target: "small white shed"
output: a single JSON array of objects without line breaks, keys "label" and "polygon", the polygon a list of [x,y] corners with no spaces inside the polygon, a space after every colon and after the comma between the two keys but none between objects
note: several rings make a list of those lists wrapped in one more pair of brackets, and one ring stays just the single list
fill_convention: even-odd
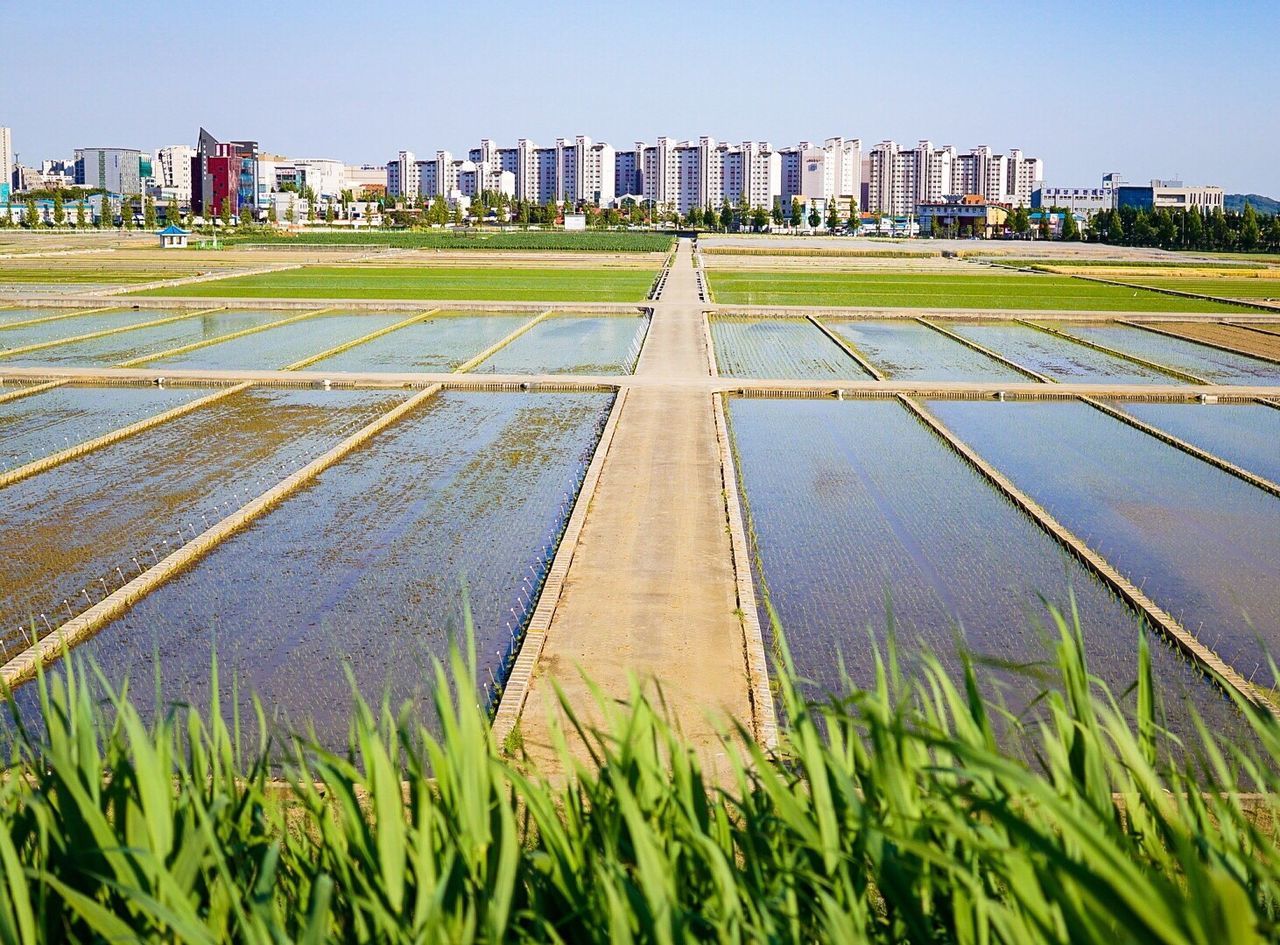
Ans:
[{"label": "small white shed", "polygon": [[159,232],[160,245],[161,249],[187,248],[190,233],[175,224],[171,224]]}]

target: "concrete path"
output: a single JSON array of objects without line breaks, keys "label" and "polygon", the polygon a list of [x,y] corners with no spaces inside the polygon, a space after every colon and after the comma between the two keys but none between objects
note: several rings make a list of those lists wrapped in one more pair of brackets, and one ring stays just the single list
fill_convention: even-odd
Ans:
[{"label": "concrete path", "polygon": [[527,697],[521,723],[525,749],[537,762],[556,764],[549,720],[560,713],[552,679],[564,689],[571,705],[589,721],[600,719],[591,693],[578,670],[583,667],[609,700],[626,700],[633,676],[653,695],[658,690],[692,744],[704,750],[704,763],[717,766],[716,728],[734,719],[751,724],[749,683],[726,510],[712,399],[707,388],[679,382],[709,379],[708,358],[689,245],[683,240],[650,327],[636,375],[654,382],[629,392],[569,571]]}]

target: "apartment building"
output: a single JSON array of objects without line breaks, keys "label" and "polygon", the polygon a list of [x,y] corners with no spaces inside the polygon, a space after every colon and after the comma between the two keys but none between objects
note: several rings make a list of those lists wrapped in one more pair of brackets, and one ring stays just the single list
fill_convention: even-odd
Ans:
[{"label": "apartment building", "polygon": [[0,125],[0,200],[8,200],[12,191],[14,168],[11,128]]},{"label": "apartment building", "polygon": [[387,193],[390,198],[418,198],[421,186],[421,169],[413,151],[402,150],[398,153],[397,158],[386,165],[387,183]]},{"label": "apartment building", "polygon": [[160,148],[156,151],[153,165],[155,174],[162,198],[175,198],[181,203],[189,203],[192,195],[192,161],[197,151],[189,145],[173,145]]},{"label": "apartment building", "polygon": [[862,147],[861,139],[827,138],[820,147],[805,141],[780,151],[780,198],[784,207],[789,207],[793,200],[861,200]]}]

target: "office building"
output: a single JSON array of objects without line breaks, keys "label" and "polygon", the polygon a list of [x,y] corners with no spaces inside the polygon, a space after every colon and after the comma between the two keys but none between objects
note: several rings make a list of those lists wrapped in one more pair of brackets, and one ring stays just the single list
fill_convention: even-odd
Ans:
[{"label": "office building", "polygon": [[1182,181],[1152,179],[1147,187],[1122,183],[1116,187],[1116,208],[1129,207],[1149,211],[1159,209],[1184,210],[1197,210],[1203,214],[1223,209],[1225,196],[1222,188],[1217,186],[1185,186]]},{"label": "office building", "polygon": [[141,152],[135,149],[121,148],[84,148],[75,150],[75,183],[88,188],[101,188],[113,194],[141,194]]},{"label": "office building", "polygon": [[191,159],[192,213],[209,218],[220,216],[224,203],[228,201],[232,215],[239,215],[241,208],[247,206],[256,212],[257,208],[265,203],[270,184],[260,179],[258,145],[253,141],[221,142],[201,127],[199,134],[195,154]]},{"label": "office building", "polygon": [[0,125],[0,200],[8,200],[12,189],[14,172],[11,129]]},{"label": "office building", "polygon": [[156,182],[161,192],[162,198],[172,198],[181,203],[189,203],[192,195],[192,162],[196,155],[195,149],[187,145],[173,145],[158,149],[155,154],[154,163]]}]

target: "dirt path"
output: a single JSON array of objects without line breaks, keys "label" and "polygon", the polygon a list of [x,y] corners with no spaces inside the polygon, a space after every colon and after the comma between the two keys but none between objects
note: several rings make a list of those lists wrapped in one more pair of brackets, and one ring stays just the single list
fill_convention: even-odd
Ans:
[{"label": "dirt path", "polygon": [[689,244],[684,240],[659,302],[636,373],[655,383],[629,392],[530,689],[520,725],[526,751],[540,763],[554,762],[549,720],[559,712],[552,679],[564,689],[572,706],[589,719],[599,718],[593,699],[578,670],[581,666],[609,700],[626,701],[633,676],[652,694],[657,688],[692,743],[708,750],[703,762],[716,765],[715,730],[731,718],[751,724],[749,685],[737,596],[712,400],[707,391],[680,385],[680,381],[708,377],[708,360]]}]

